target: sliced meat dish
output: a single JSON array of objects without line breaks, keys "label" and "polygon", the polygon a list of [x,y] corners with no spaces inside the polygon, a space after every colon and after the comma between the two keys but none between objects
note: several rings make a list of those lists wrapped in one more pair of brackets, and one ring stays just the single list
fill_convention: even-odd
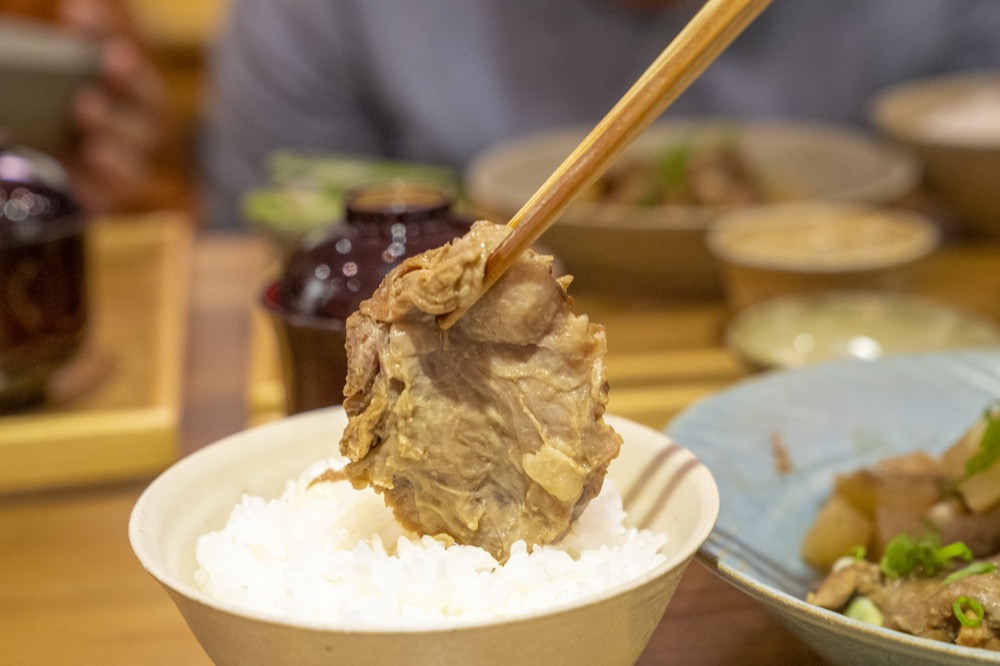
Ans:
[{"label": "sliced meat dish", "polygon": [[617,455],[623,440],[603,419],[608,397],[604,360],[606,345],[604,328],[575,313],[567,289],[570,277],[554,278],[551,258],[528,250],[449,330],[440,329],[437,319],[475,300],[481,289],[487,256],[510,233],[507,227],[479,221],[465,237],[407,260],[396,268],[347,322],[348,372],[344,406],[350,419],[339,448],[351,462],[344,471],[355,487],[370,486],[382,494],[402,525],[423,534],[448,534],[459,543],[480,546],[504,562],[516,540],[542,545],[559,539],[600,490],[609,464]]}]

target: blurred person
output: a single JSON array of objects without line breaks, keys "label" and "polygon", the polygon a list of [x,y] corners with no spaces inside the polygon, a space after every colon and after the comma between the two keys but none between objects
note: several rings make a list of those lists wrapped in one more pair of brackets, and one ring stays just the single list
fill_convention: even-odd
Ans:
[{"label": "blurred person", "polygon": [[[703,0],[433,0],[405,3],[390,0],[231,0],[229,18],[212,53],[201,161],[203,212],[208,224],[231,227],[240,225],[240,193],[266,182],[265,157],[278,149],[376,156],[462,168],[476,152],[511,136],[567,124],[596,124],[703,5]],[[868,101],[879,91],[897,82],[960,70],[1000,68],[1000,0],[775,0],[667,111],[666,116],[775,117],[865,125]]]},{"label": "blurred person", "polygon": [[0,0],[0,13],[59,24],[69,32],[101,40],[100,73],[98,79],[75,95],[72,111],[75,138],[68,154],[55,156],[62,160],[69,175],[72,194],[89,213],[103,213],[113,211],[126,204],[147,182],[165,117],[166,99],[165,87],[159,73],[143,52],[123,6],[110,0]]}]

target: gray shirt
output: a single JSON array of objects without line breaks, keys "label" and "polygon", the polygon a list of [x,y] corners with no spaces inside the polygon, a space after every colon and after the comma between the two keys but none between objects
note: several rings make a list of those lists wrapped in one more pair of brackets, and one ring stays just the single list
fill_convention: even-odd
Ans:
[{"label": "gray shirt", "polygon": [[[227,23],[211,55],[211,81],[200,158],[206,225],[238,227],[240,193],[265,181],[264,160],[273,150],[286,149],[382,156],[461,168],[477,151],[509,136],[566,124],[597,123],[702,5],[694,0],[654,12],[629,11],[606,0],[233,0]],[[868,103],[876,92],[893,83],[956,70],[1000,69],[1000,0],[776,0],[668,110],[666,115],[805,118],[864,125]]]}]

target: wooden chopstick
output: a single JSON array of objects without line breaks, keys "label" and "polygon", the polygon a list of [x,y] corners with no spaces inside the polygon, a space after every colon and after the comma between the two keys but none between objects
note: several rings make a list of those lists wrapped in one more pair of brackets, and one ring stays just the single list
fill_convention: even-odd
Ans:
[{"label": "wooden chopstick", "polygon": [[[536,241],[575,197],[605,171],[615,157],[655,120],[754,19],[770,4],[771,0],[709,0],[621,99],[507,224],[514,230],[488,258],[480,296],[493,285],[527,247]],[[455,311],[439,320],[440,328],[450,328],[470,306]]]}]

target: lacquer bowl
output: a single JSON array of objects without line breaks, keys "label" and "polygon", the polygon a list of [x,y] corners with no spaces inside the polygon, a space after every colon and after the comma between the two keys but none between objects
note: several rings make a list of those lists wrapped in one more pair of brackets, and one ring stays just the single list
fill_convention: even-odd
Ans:
[{"label": "lacquer bowl", "polygon": [[582,601],[508,620],[476,622],[430,630],[366,630],[313,622],[297,622],[219,602],[205,595],[195,584],[195,542],[201,534],[221,528],[244,493],[267,497],[278,496],[287,480],[299,475],[308,465],[327,456],[336,446],[347,419],[340,406],[304,413],[236,434],[186,457],[158,477],[141,496],[131,515],[129,534],[135,554],[147,571],[163,585],[207,653],[217,663],[250,664],[475,664],[479,665],[544,664],[634,664],[658,625],[687,565],[713,528],[719,509],[717,488],[710,472],[693,455],[660,433],[620,418],[606,419],[624,437],[625,445],[609,472],[623,498],[632,525],[666,532],[665,561],[638,579]]}]

